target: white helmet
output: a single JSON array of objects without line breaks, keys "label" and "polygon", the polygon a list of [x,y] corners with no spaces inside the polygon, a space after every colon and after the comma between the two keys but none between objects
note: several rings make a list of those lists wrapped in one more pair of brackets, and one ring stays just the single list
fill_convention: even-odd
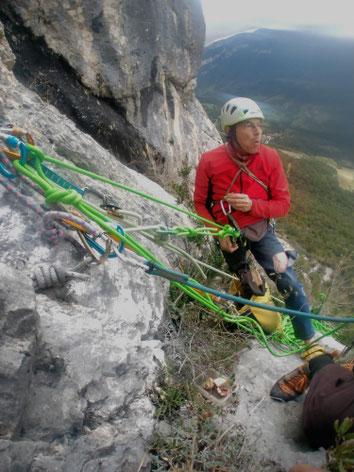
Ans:
[{"label": "white helmet", "polygon": [[264,120],[264,117],[262,111],[254,101],[248,98],[240,97],[230,99],[227,103],[225,103],[221,110],[221,114],[220,119],[222,127],[224,131],[227,126],[231,126],[243,121],[251,119],[256,118]]}]

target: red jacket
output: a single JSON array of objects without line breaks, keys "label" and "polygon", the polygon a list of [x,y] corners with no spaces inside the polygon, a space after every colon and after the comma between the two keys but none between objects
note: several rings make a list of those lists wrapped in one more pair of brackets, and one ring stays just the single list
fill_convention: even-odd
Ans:
[{"label": "red jacket", "polygon": [[[229,193],[246,193],[252,200],[252,209],[247,213],[237,210],[232,210],[232,214],[241,228],[265,219],[283,217],[288,213],[290,206],[290,195],[287,180],[277,151],[261,144],[258,154],[249,155],[246,160],[249,161],[248,168],[258,179],[268,186],[268,191],[242,170],[237,177]],[[217,148],[203,154],[197,167],[196,173],[194,199],[194,205],[197,213],[204,218],[211,220],[223,225],[231,223],[222,211],[220,202],[224,197],[233,179],[239,168],[228,155],[225,144]],[[228,204],[224,202],[225,209],[228,209]],[[213,202],[212,209],[209,205]]]}]

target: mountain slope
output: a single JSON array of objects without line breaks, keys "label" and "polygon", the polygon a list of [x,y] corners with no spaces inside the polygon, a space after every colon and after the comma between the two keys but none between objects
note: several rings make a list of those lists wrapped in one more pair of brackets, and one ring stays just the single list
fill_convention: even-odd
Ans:
[{"label": "mountain slope", "polygon": [[[354,238],[354,231],[353,218],[354,204],[353,193],[340,187],[336,170],[322,159],[304,155],[298,155],[278,150],[289,182],[291,197],[291,208],[286,218],[277,219],[277,232],[284,237],[295,247],[300,250],[300,258],[295,267],[306,286],[307,294],[313,303],[320,293],[324,293],[328,299],[322,314],[354,316],[354,254],[352,248],[352,242]],[[339,332],[339,339],[347,344],[354,337],[354,324],[348,324]]]},{"label": "mountain slope", "polygon": [[[213,104],[218,109],[225,101],[233,96],[248,96],[254,98],[261,105],[272,131],[280,134],[273,143],[302,151],[317,154],[330,155],[338,160],[354,162],[352,129],[354,100],[354,40],[320,36],[302,32],[271,30],[262,29],[252,33],[243,33],[211,44],[205,49],[198,77],[197,95],[203,104]],[[205,106],[209,114],[212,108]]]}]

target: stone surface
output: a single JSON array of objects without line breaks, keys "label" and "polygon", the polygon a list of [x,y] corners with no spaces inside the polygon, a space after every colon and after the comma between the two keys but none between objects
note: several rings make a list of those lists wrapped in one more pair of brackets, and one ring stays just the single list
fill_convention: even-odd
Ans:
[{"label": "stone surface", "polygon": [[[294,464],[307,463],[319,467],[323,466],[326,462],[324,449],[314,450],[308,446],[301,427],[301,415],[304,396],[300,396],[297,400],[286,403],[277,402],[270,398],[269,393],[275,382],[285,374],[300,365],[302,361],[298,355],[279,357],[273,355],[267,350],[261,347],[256,342],[251,347],[244,350],[239,359],[235,372],[235,383],[237,387],[237,397],[238,403],[235,413],[228,416],[228,421],[242,427],[246,438],[244,450],[248,450],[254,459],[256,466],[256,470],[272,471],[277,470],[287,472]],[[342,350],[343,346],[330,337],[324,337],[321,342],[329,351],[336,350]],[[267,468],[266,463],[271,461],[271,467]]]},{"label": "stone surface", "polygon": [[[105,265],[91,265],[83,271],[89,278],[85,281],[73,278],[63,286],[35,292],[30,277],[39,265],[55,264],[67,269],[73,268],[83,258],[69,242],[61,241],[53,247],[41,237],[41,218],[6,189],[0,185],[1,308],[0,407],[0,469],[5,472],[16,470],[107,470],[136,471],[148,447],[154,427],[154,410],[147,393],[155,381],[157,370],[164,359],[158,328],[164,315],[169,283],[159,278],[151,277],[128,261],[109,259]],[[48,155],[76,163],[117,181],[121,184],[174,204],[175,200],[154,182],[126,167],[57,110],[19,83],[4,63],[0,61],[0,122],[12,122],[31,132],[37,144]],[[102,193],[110,194],[110,201],[141,216],[143,224],[182,225],[191,224],[183,215],[174,215],[171,209],[125,191],[62,169],[54,169],[80,187],[90,186]],[[165,264],[174,266],[176,257],[145,238],[137,236],[140,242]],[[22,183],[11,180],[12,184],[38,206],[45,204],[43,197]],[[97,206],[103,201],[96,194],[88,192],[86,199]],[[11,50],[2,35],[1,47],[6,53]],[[140,470],[149,470],[147,465]]]},{"label": "stone surface", "polygon": [[15,62],[15,56],[12,52],[5,38],[4,28],[2,24],[0,24],[0,59],[3,64],[8,70],[12,69]]},{"label": "stone surface", "polygon": [[32,376],[33,365],[36,353],[38,330],[38,315],[36,310],[31,278],[21,277],[19,272],[4,264],[0,264],[1,281],[0,288],[0,384],[1,397],[0,420],[0,438],[17,439],[20,433],[22,419],[30,394],[30,387]]},{"label": "stone surface", "polygon": [[195,82],[204,45],[205,27],[199,0],[188,1],[184,0],[126,1],[114,2],[110,0],[63,2],[24,0],[15,3],[4,0],[1,18],[5,25],[8,39],[17,57],[15,71],[16,76],[30,88],[36,90],[45,101],[52,103],[121,159],[141,170],[148,165],[158,164],[170,178],[186,165],[194,167],[202,152],[221,142],[219,135],[194,95]]}]

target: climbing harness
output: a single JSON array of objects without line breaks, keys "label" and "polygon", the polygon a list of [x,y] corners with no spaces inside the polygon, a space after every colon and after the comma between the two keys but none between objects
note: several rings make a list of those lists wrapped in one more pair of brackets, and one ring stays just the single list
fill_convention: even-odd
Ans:
[{"label": "climbing harness", "polygon": [[[276,356],[285,356],[302,351],[303,347],[294,338],[288,343],[296,349],[284,348],[280,343],[290,337],[283,331],[284,316],[282,320],[281,333],[278,329],[270,338],[266,336],[259,322],[235,310],[225,311],[217,302],[222,299],[233,303],[252,306],[256,308],[291,315],[308,317],[322,321],[341,324],[335,328],[329,327],[329,331],[324,335],[330,335],[342,327],[344,323],[354,323],[354,318],[328,317],[316,314],[300,312],[253,301],[225,293],[202,285],[185,274],[169,269],[159,262],[154,255],[134,239],[131,234],[135,232],[193,262],[202,277],[206,278],[202,267],[211,269],[233,279],[235,277],[195,259],[170,241],[171,236],[193,237],[197,235],[240,238],[240,230],[229,225],[222,226],[181,208],[148,195],[86,170],[45,155],[40,149],[34,146],[33,140],[29,133],[14,131],[12,125],[6,125],[5,130],[0,126],[0,137],[5,143],[8,149],[2,149],[0,155],[0,183],[8,190],[14,193],[28,206],[44,219],[44,232],[48,231],[52,242],[68,237],[75,241],[74,245],[87,256],[82,263],[68,271],[52,266],[45,270],[41,268],[34,277],[35,286],[39,289],[62,284],[71,277],[87,278],[78,271],[87,265],[104,263],[111,258],[115,258],[149,274],[160,276],[169,280],[188,295],[209,309],[214,311],[225,321],[233,323],[254,334],[258,341]],[[47,167],[42,162],[48,162],[133,193],[183,213],[200,221],[212,223],[214,227],[192,228],[175,227],[171,228],[155,225],[144,226],[139,214],[122,209],[113,203],[110,196],[104,195],[89,186],[81,189]],[[31,203],[8,182],[19,178],[45,196],[45,205],[51,208],[49,212]],[[85,196],[90,192],[102,199],[102,206],[97,206],[85,200]],[[273,350],[268,341],[274,339],[279,342],[278,351]],[[76,232],[80,241],[66,235],[67,230]],[[98,243],[98,239],[102,240],[102,245]]]}]

